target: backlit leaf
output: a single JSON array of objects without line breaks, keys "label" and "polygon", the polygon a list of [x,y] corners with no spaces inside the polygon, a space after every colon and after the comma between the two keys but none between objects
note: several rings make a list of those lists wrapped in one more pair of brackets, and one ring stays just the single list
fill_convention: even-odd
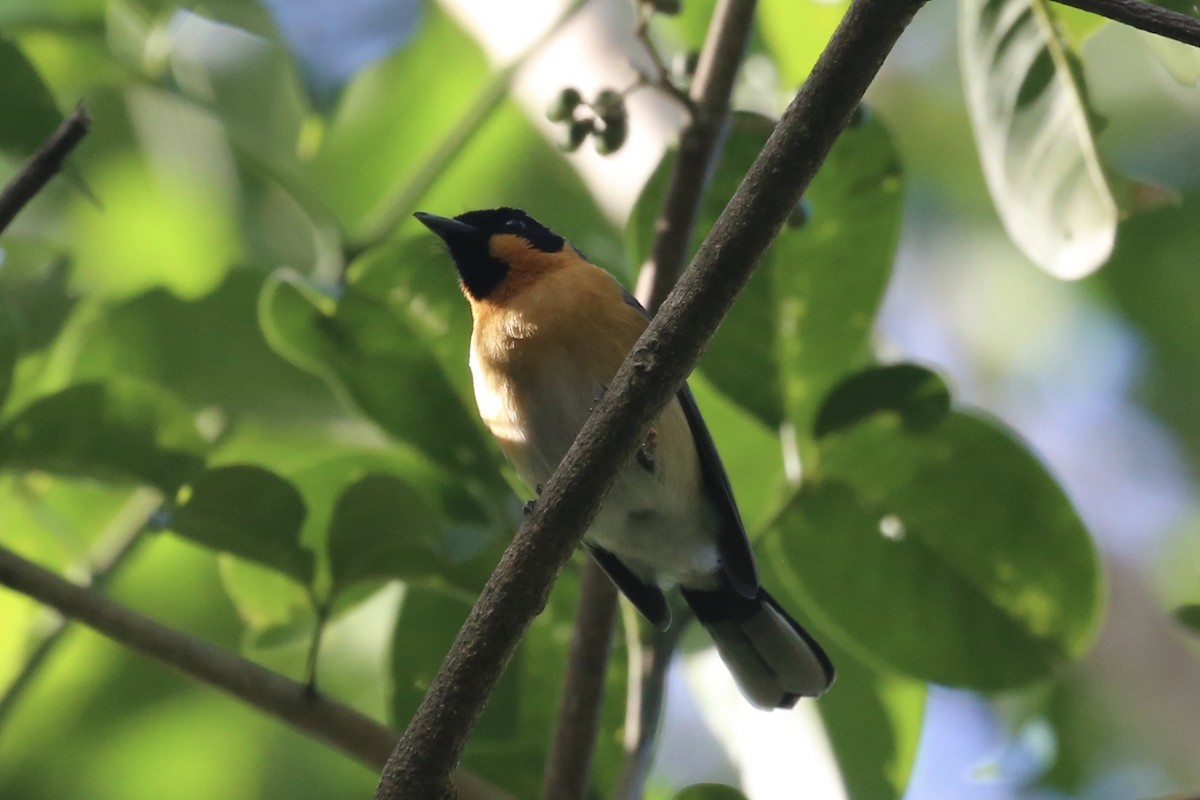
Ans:
[{"label": "backlit leaf", "polygon": [[1056,26],[1054,15],[1047,0],[962,0],[960,6],[960,60],[969,110],[988,188],[1009,236],[1031,260],[1057,278],[1074,279],[1085,276],[1105,262],[1113,248],[1118,212],[1096,149],[1083,77]]}]

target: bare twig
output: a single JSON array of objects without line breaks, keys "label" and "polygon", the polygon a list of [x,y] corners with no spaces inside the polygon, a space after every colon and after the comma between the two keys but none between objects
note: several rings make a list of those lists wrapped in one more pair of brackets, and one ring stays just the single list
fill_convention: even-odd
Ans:
[{"label": "bare twig", "polygon": [[676,608],[672,627],[665,631],[651,630],[642,638],[636,624],[627,626],[627,641],[630,654],[630,687],[627,702],[625,738],[625,755],[614,796],[615,800],[641,800],[655,753],[665,707],[668,670],[673,656],[691,618],[690,610]]},{"label": "bare twig", "polygon": [[674,285],[686,261],[703,194],[709,178],[728,115],[730,99],[754,18],[755,0],[721,0],[715,8],[692,87],[693,113],[680,135],[679,149],[663,205],[655,224],[655,233],[649,257],[641,269],[638,281],[638,295],[649,310],[654,313]]},{"label": "bare twig", "polygon": [[435,800],[455,795],[447,777],[460,758],[471,731],[526,628],[546,604],[554,578],[575,550],[621,465],[628,461],[655,415],[678,390],[763,253],[791,213],[894,44],[925,0],[855,0],[809,78],[781,119],[765,147],[705,241],[690,268],[633,349],[498,564],[386,766],[376,796],[380,800]]},{"label": "bare twig", "polygon": [[[336,748],[373,770],[381,769],[397,740],[395,732],[349,707],[322,696],[310,696],[306,687],[223,649],[167,627],[94,591],[74,584],[0,547],[0,585],[27,595],[119,643],[177,669],[184,674],[222,690]],[[506,794],[475,777],[464,773],[454,777],[461,797],[479,800],[506,800]]]},{"label": "bare twig", "polygon": [[0,232],[4,231],[20,211],[60,170],[64,160],[88,132],[91,119],[85,108],[80,104],[59,126],[36,153],[0,192]]},{"label": "bare twig", "polygon": [[618,606],[616,589],[594,560],[589,558],[584,567],[581,582],[579,610],[576,617],[554,735],[551,741],[542,793],[543,800],[581,800],[587,797],[591,766],[603,703],[605,683]]},{"label": "bare twig", "polygon": [[669,69],[650,34],[649,24],[654,14],[653,8],[647,4],[639,4],[637,9],[638,21],[634,31],[635,37],[642,45],[650,61],[654,72],[653,76],[643,76],[635,86],[653,86],[663,91],[686,109],[690,116],[695,116],[697,112],[696,103],[692,96],[674,82]]},{"label": "bare twig", "polygon": [[1200,19],[1160,6],[1137,0],[1056,0],[1056,2],[1095,14],[1138,29],[1200,48]]}]

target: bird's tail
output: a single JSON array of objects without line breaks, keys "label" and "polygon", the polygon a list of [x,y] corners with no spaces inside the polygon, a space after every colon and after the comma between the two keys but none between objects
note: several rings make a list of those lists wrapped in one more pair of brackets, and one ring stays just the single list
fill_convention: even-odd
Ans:
[{"label": "bird's tail", "polygon": [[683,590],[683,594],[696,616],[712,637],[722,658],[743,693],[752,704],[764,709],[793,707],[800,697],[821,695],[834,681],[835,672],[831,661],[817,642],[781,608],[774,598],[761,588],[755,597],[747,599],[726,583],[716,590]]}]

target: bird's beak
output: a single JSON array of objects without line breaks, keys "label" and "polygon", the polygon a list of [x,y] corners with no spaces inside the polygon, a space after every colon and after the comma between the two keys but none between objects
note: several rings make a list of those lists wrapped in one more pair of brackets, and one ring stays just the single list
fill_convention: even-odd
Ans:
[{"label": "bird's beak", "polygon": [[477,229],[461,221],[423,212],[415,212],[414,217],[436,234],[448,244],[452,242],[476,237],[480,234]]}]

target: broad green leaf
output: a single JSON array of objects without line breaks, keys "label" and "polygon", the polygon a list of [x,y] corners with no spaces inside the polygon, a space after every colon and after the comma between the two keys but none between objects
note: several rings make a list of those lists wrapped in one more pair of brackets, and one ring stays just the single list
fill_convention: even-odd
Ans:
[{"label": "broad green leaf", "polygon": [[16,319],[7,304],[0,304],[0,410],[2,410],[13,380],[13,375],[20,349],[20,345]]},{"label": "broad green leaf", "polygon": [[15,43],[0,36],[0,107],[4,112],[0,117],[0,153],[21,162],[30,157],[61,122],[63,118],[50,91],[36,70]]},{"label": "broad green leaf", "polygon": [[309,175],[314,188],[352,237],[371,231],[396,191],[414,179],[445,139],[478,100],[487,79],[487,64],[475,44],[438,8],[428,4],[421,34],[411,45],[359,73],[346,87],[317,153],[309,165]]},{"label": "broad green leaf", "polygon": [[342,415],[342,411],[324,383],[286,361],[267,344],[257,321],[257,301],[266,275],[253,269],[234,269],[212,293],[194,300],[184,300],[163,289],[156,289],[106,307],[90,322],[78,350],[72,377],[78,381],[103,379],[115,375],[134,377],[161,385],[195,408],[216,407],[232,412],[241,422],[248,413],[276,428]]},{"label": "broad green leaf", "polygon": [[203,469],[205,446],[188,411],[173,397],[151,385],[132,381],[78,384],[35,401],[8,419],[0,429],[0,468],[43,471],[111,480],[132,480],[150,484],[171,495]]},{"label": "broad green leaf", "polygon": [[1102,583],[1093,545],[1070,503],[1049,474],[1012,436],[994,424],[961,412],[950,412],[936,428],[910,432],[895,414],[878,414],[822,440],[820,469],[781,516],[779,526],[767,539],[768,550],[787,564],[784,587],[826,625],[841,632],[847,646],[872,662],[923,680],[984,690],[997,690],[1040,679],[1083,652],[1096,630]]},{"label": "broad green leaf", "polygon": [[1200,339],[1197,335],[1197,300],[1200,295],[1200,271],[1196,270],[1196,253],[1200,251],[1200,226],[1195,224],[1200,214],[1200,192],[1185,195],[1180,204],[1140,214],[1123,221],[1111,261],[1099,276],[1106,284],[1111,301],[1138,329],[1139,338],[1149,346],[1144,402],[1180,434],[1177,439],[1189,452],[1194,463],[1200,463],[1200,418],[1196,413],[1196,387],[1200,385]]},{"label": "broad green leaf", "polygon": [[1057,5],[1054,10],[1055,18],[1061,31],[1064,35],[1072,48],[1078,52],[1085,42],[1093,35],[1103,28],[1110,21],[1106,18],[1090,12],[1064,5]]},{"label": "broad green leaf", "polygon": [[702,783],[689,786],[674,795],[672,800],[746,800],[746,796],[739,790],[731,786],[713,783]]},{"label": "broad green leaf", "polygon": [[813,436],[820,438],[852,426],[878,413],[889,412],[897,415],[906,430],[914,432],[935,428],[950,410],[951,399],[949,390],[939,374],[910,362],[891,365],[869,368],[854,374],[840,383],[826,396],[815,421]]},{"label": "broad green leaf", "polygon": [[0,292],[7,302],[8,311],[17,330],[21,351],[26,353],[40,350],[52,342],[66,323],[78,299],[69,289],[69,268],[66,261],[34,245],[24,249],[21,242],[9,239],[5,242],[3,268],[0,272]]},{"label": "broad green leaf", "polygon": [[775,61],[786,89],[800,85],[806,78],[850,5],[849,0],[762,0],[758,6],[758,30],[767,44],[768,51]]},{"label": "broad green leaf", "polygon": [[926,690],[922,683],[887,673],[875,671],[847,653],[826,643],[837,670],[836,688],[818,700],[818,708],[850,797],[880,800],[898,800],[904,796],[917,752],[923,721]]},{"label": "broad green leaf", "polygon": [[1200,604],[1188,604],[1175,609],[1173,615],[1178,623],[1185,627],[1193,634],[1200,634]]},{"label": "broad green leaf", "polygon": [[180,11],[169,27],[169,63],[174,83],[184,95],[206,107],[220,120],[227,135],[247,152],[266,163],[292,170],[296,169],[296,155],[308,105],[289,54],[281,45],[231,24],[213,20],[190,11]]},{"label": "broad green leaf", "polygon": [[437,573],[438,561],[435,549],[440,533],[440,521],[419,493],[403,481],[391,475],[378,473],[365,476],[345,489],[338,500],[329,529],[327,545],[334,592],[338,592],[356,582],[373,579],[426,577]]},{"label": "broad green leaf", "polygon": [[412,444],[446,468],[462,472],[487,486],[499,483],[496,458],[485,439],[478,422],[445,377],[437,360],[406,323],[378,300],[349,286],[336,302],[318,296],[293,277],[277,274],[266,283],[260,301],[260,320],[269,343],[291,362],[327,380],[358,408],[398,440]]},{"label": "broad green leaf", "polygon": [[[220,176],[201,169],[155,169],[130,155],[120,155],[98,164],[89,174],[89,181],[100,204],[80,198],[75,203],[71,220],[76,254],[75,285],[86,292],[112,299],[127,298],[160,285],[183,299],[196,299],[214,290],[223,280],[237,256],[240,244],[232,204]],[[165,101],[162,108],[169,108],[173,101]],[[181,112],[181,119],[187,119],[187,112]]]},{"label": "broad green leaf", "polygon": [[[712,341],[701,363],[702,372],[716,387],[774,429],[789,422],[802,437],[807,435],[820,400],[839,378],[867,362],[873,320],[892,267],[901,216],[901,181],[898,157],[886,131],[877,120],[868,116],[841,136],[806,195],[807,221],[784,228]],[[738,115],[702,210],[696,242],[712,225],[765,142],[774,124],[760,116]],[[638,258],[647,250],[670,167],[670,156],[658,169],[639,200],[630,224],[633,246]]]},{"label": "broad green leaf", "polygon": [[314,555],[300,544],[300,531],[305,513],[304,501],[294,486],[280,476],[256,466],[235,465],[208,469],[192,484],[186,500],[172,513],[169,525],[171,530],[211,549],[232,554],[277,570],[304,584],[311,583],[315,573]]},{"label": "broad green leaf", "polygon": [[295,640],[312,635],[315,618],[309,593],[291,578],[272,568],[223,552],[218,558],[218,567],[222,585],[256,642],[259,633],[285,629],[294,633]]},{"label": "broad green leaf", "polygon": [[1056,25],[1048,0],[960,0],[960,60],[968,106],[986,181],[1001,219],[1012,240],[1034,263],[1060,279],[1078,279],[1093,271],[1106,261],[1113,247],[1118,211],[1094,142],[1093,124],[1082,74]]}]

